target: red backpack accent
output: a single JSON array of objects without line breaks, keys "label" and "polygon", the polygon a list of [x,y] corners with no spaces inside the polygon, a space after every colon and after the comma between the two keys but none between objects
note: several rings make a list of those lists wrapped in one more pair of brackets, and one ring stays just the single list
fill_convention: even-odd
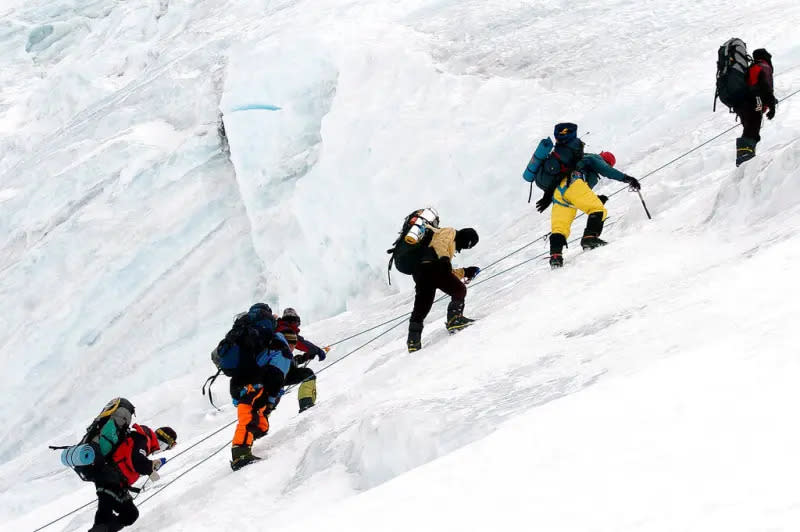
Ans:
[{"label": "red backpack accent", "polygon": [[757,85],[761,74],[764,69],[771,71],[770,65],[765,61],[759,60],[750,67],[748,71],[747,78],[747,83],[748,87],[753,87]]},{"label": "red backpack accent", "polygon": [[[113,454],[112,459],[117,465],[119,469],[129,486],[132,485],[139,479],[140,475],[134,468],[131,456],[134,442],[133,438],[129,435],[117,448]],[[153,430],[148,427],[133,424],[132,429],[139,433],[147,438],[147,450],[148,454],[156,451],[159,447],[157,436]]]}]

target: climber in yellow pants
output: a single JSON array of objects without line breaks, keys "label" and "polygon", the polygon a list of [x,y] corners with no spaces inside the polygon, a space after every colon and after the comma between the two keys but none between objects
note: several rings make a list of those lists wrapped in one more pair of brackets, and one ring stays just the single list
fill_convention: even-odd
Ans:
[{"label": "climber in yellow pants", "polygon": [[551,218],[550,255],[550,267],[555,268],[563,267],[563,250],[571,231],[571,226],[579,210],[587,214],[587,222],[581,242],[582,249],[592,249],[607,244],[600,237],[607,214],[604,204],[607,197],[596,195],[592,190],[602,176],[629,184],[632,189],[636,190],[640,188],[638,180],[613,168],[617,160],[612,153],[603,151],[599,154],[586,154],[578,163],[574,172],[568,177],[563,179],[553,194]]}]

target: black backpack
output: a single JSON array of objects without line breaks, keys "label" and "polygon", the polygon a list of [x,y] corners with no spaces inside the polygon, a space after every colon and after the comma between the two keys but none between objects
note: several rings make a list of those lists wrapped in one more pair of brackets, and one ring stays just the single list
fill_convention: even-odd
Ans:
[{"label": "black backpack", "polygon": [[248,362],[242,354],[240,344],[250,334],[259,334],[249,329],[252,327],[248,313],[238,317],[235,321],[231,329],[211,353],[211,358],[218,371],[229,377],[233,377],[248,369]]},{"label": "black backpack", "polygon": [[[249,313],[244,313],[236,318],[232,327],[211,353],[211,359],[217,369],[216,373],[207,379],[201,389],[203,395],[205,395],[207,386],[210,403],[219,410],[213,402],[211,387],[221,373],[228,377],[235,377],[248,374],[256,370],[257,364],[255,357],[256,351],[267,343],[263,337],[263,333],[258,330],[253,323],[254,317]],[[271,309],[267,308],[271,314]]]},{"label": "black backpack", "polygon": [[116,483],[122,480],[121,472],[111,458],[115,450],[127,437],[132,418],[135,412],[134,406],[126,398],[115,398],[105,405],[102,411],[87,428],[85,434],[79,443],[73,446],[49,447],[53,449],[62,449],[61,460],[63,464],[73,469],[83,481],[107,483]]},{"label": "black backpack", "polygon": [[[438,214],[433,221],[421,217],[426,209],[420,209],[414,211],[405,218],[398,237],[391,248],[386,251],[391,255],[388,266],[387,273],[389,283],[391,286],[391,278],[390,273],[393,263],[397,270],[406,275],[412,275],[416,267],[431,251],[430,245],[434,232],[425,226],[438,227],[439,223]],[[423,233],[421,238],[414,243],[409,242],[405,237],[415,224],[415,219],[422,222]],[[418,227],[421,222],[417,222]]]},{"label": "black backpack", "polygon": [[717,98],[733,112],[734,108],[745,103],[749,94],[747,83],[747,73],[753,59],[747,54],[746,44],[741,39],[733,38],[723,44],[718,51],[716,82],[716,92],[713,110],[715,111]]},{"label": "black backpack", "polygon": [[540,166],[535,177],[535,182],[538,187],[544,191],[554,191],[563,178],[568,177],[573,170],[575,170],[577,163],[583,158],[584,152],[584,144],[579,138],[575,137],[565,141],[557,141],[550,153]]}]

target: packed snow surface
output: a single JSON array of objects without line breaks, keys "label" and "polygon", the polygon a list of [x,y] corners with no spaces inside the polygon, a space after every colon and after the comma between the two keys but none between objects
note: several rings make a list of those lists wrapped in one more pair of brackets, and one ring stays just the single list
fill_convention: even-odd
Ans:
[{"label": "packed snow surface", "polygon": [[[755,11],[712,0],[544,2],[458,0],[91,1],[7,0],[0,9],[0,380],[0,529],[34,530],[94,499],[94,488],[63,467],[47,445],[75,443],[104,403],[120,394],[135,403],[141,424],[174,426],[180,442],[161,474],[137,499],[142,515],[131,530],[230,530],[246,527],[292,530],[790,531],[800,529],[800,438],[794,405],[800,404],[800,361],[795,343],[800,252],[800,95],[781,104],[773,121],[765,123],[757,158],[736,170],[733,130],[645,179],[642,192],[654,218],[647,220],[638,196],[623,190],[608,200],[607,247],[585,253],[571,244],[564,269],[552,273],[543,257],[550,218],[533,210],[521,174],[534,146],[560,120],[576,121],[589,151],[613,150],[620,170],[640,178],[733,125],[733,115],[711,112],[717,46],[734,35],[772,52],[779,99],[800,90],[800,4],[786,0],[764,0]],[[334,348],[318,370],[319,404],[299,416],[291,393],[271,417],[271,432],[253,447],[265,460],[232,474],[227,449],[235,416],[224,377],[215,386],[216,412],[198,390],[212,370],[209,354],[239,312],[258,300],[299,310],[308,339]],[[404,316],[413,302],[412,280],[394,271],[392,287],[386,284],[386,254],[406,213],[435,205],[445,226],[477,228],[479,246],[456,257],[456,265],[485,267],[469,290],[466,314],[480,321],[453,337],[443,330],[444,301],[427,318],[421,352],[406,353]],[[94,518],[91,505],[45,528],[51,531],[86,530]],[[615,194],[621,186],[605,180],[597,192]],[[580,237],[585,218],[577,219],[572,234]],[[337,342],[386,321],[365,335]]]}]

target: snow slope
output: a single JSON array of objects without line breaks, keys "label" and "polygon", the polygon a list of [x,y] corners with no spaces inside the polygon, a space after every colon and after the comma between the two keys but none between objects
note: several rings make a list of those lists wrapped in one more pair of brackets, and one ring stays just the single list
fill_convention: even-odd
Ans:
[{"label": "snow slope", "polygon": [[[217,414],[197,391],[210,369],[208,353],[237,312],[256,299],[301,310],[309,337],[327,344],[408,311],[413,294],[409,280],[396,273],[392,290],[385,286],[386,249],[406,212],[433,203],[448,226],[475,225],[483,239],[458,262],[485,265],[548,232],[548,219],[529,208],[520,174],[533,146],[559,119],[578,121],[591,150],[612,149],[624,171],[639,177],[731,125],[731,116],[710,113],[715,47],[734,34],[773,52],[779,97],[799,88],[800,45],[794,29],[800,8],[785,0],[764,2],[758,20],[714,2],[552,4],[513,2],[179,2],[33,2],[9,4],[0,35],[3,69],[0,150],[0,297],[7,310],[0,318],[4,434],[0,439],[0,524],[10,530],[31,530],[92,499],[93,489],[62,468],[45,444],[72,442],[108,397],[121,394],[134,400],[142,423],[174,425],[185,447],[234,419],[232,406]],[[648,179],[643,190],[656,220],[647,222],[636,196],[623,192],[610,200],[609,247],[586,255],[570,248],[565,270],[552,273],[537,259],[490,280],[489,275],[542,253],[545,243],[532,246],[482,273],[485,282],[470,289],[468,313],[482,320],[454,338],[444,334],[442,303],[429,316],[421,353],[406,355],[404,324],[320,374],[320,405],[299,417],[289,396],[272,418],[272,432],[254,448],[269,460],[232,475],[224,451],[184,476],[178,476],[229,440],[228,428],[165,466],[161,492],[143,504],[137,529],[217,530],[264,521],[277,530],[325,523],[328,529],[539,527],[549,530],[787,530],[797,529],[795,430],[790,422],[798,367],[788,331],[794,320],[800,120],[792,99],[765,128],[758,160],[733,169],[733,132]],[[87,529],[93,512],[84,509],[48,529]],[[329,361],[338,360],[386,328],[335,346]],[[231,158],[224,153],[217,133],[219,112],[223,113]]]}]

